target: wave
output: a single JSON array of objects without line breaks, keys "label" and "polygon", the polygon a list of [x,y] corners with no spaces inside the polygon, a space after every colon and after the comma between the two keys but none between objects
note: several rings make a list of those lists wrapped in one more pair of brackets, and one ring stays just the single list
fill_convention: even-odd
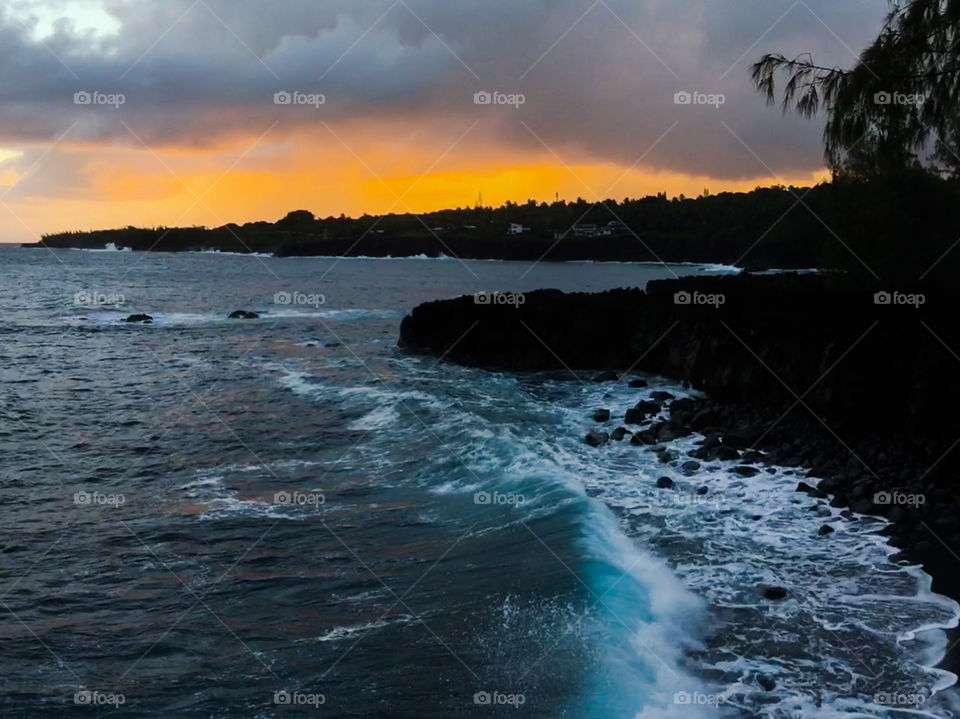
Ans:
[{"label": "wave", "polygon": [[570,264],[609,265],[621,265],[651,267],[657,268],[668,267],[698,268],[708,273],[719,274],[739,274],[743,272],[742,268],[736,266],[718,263],[680,262],[640,261],[594,260],[570,260],[565,263]]},{"label": "wave", "polygon": [[72,250],[85,252],[98,253],[132,252],[132,249],[128,247],[118,247],[114,242],[107,242],[102,249],[84,248],[66,248]]},{"label": "wave", "polygon": [[[330,256],[318,255],[296,256],[298,255],[286,256],[279,259],[308,259],[331,260],[343,261],[358,260],[382,260],[391,261],[414,260],[421,261],[425,260],[432,261],[461,261],[457,258],[448,256],[441,254],[436,257],[424,254],[405,256],[346,256],[336,255]],[[486,260],[464,260],[467,261],[488,261]]]},{"label": "wave", "polygon": [[[720,703],[731,716],[901,716],[875,698],[881,692],[908,694],[920,686],[931,698],[916,715],[934,716],[957,677],[934,667],[946,651],[944,630],[960,623],[960,604],[930,591],[930,578],[918,567],[892,564],[893,549],[879,533],[886,521],[866,516],[850,521],[828,505],[796,490],[797,470],[782,466],[747,480],[730,471],[737,462],[705,462],[692,477],[678,467],[699,438],[695,436],[667,443],[679,460],[664,464],[651,451],[622,442],[595,449],[581,442],[593,407],[628,407],[655,390],[666,389],[678,397],[692,394],[679,386],[651,377],[648,389],[637,391],[621,384],[597,386],[448,367],[421,384],[392,388],[379,383],[342,387],[334,378],[289,372],[280,380],[299,394],[338,403],[359,415],[352,428],[380,429],[360,451],[371,465],[397,472],[393,447],[418,458],[412,479],[445,507],[477,512],[478,493],[522,496],[522,504],[494,508],[472,534],[490,542],[512,530],[525,536],[543,521],[566,536],[577,548],[568,568],[584,585],[590,611],[585,637],[600,660],[583,666],[584,689],[575,716],[633,716],[642,718],[716,716]],[[785,586],[789,597],[780,603],[766,600],[758,589],[767,583]],[[436,440],[453,450],[420,456],[414,448]],[[885,670],[873,679],[862,665],[865,655]],[[673,490],[657,489],[658,476],[671,477]],[[817,534],[824,522],[836,530],[826,540]],[[399,403],[427,418],[418,423]],[[416,359],[402,359],[411,377]],[[772,680],[775,691],[762,688]]]},{"label": "wave", "polygon": [[[624,528],[641,543],[661,548],[681,581],[727,617],[711,629],[713,649],[699,653],[705,670],[725,683],[720,692],[724,702],[750,716],[849,716],[851,711],[879,717],[903,716],[876,698],[883,694],[913,695],[922,690],[928,698],[915,715],[937,716],[935,706],[951,700],[937,694],[956,683],[956,676],[935,667],[946,651],[945,629],[959,625],[960,604],[930,591],[931,578],[918,567],[891,563],[890,558],[896,551],[879,532],[888,522],[874,517],[855,516],[852,521],[826,504],[797,491],[796,469],[781,466],[746,481],[731,471],[738,461],[706,463],[691,477],[678,468],[700,436],[667,443],[680,459],[664,465],[652,452],[614,442],[584,460],[576,446],[565,449],[588,491],[616,511]],[[594,391],[594,406],[629,406],[643,394],[621,388]],[[787,587],[788,599],[774,604],[763,598],[758,588],[766,583]],[[571,434],[584,429],[584,411],[570,409],[565,423]],[[654,479],[666,475],[675,483],[671,490],[657,489]],[[775,682],[775,692],[765,692],[757,682],[762,674]],[[836,531],[825,541],[817,531],[826,522]],[[710,690],[693,686],[683,696],[709,695]],[[677,396],[686,394],[680,387],[667,388]],[[829,667],[829,679],[820,668]],[[862,657],[871,656],[869,668]]]},{"label": "wave", "polygon": [[194,250],[182,252],[184,254],[215,255],[266,258],[273,258],[275,253],[261,252],[244,252],[226,251],[215,249],[208,249],[206,250]]},{"label": "wave", "polygon": [[[228,317],[230,310],[212,312],[160,311],[128,307],[119,312],[114,308],[101,307],[93,309],[83,315],[65,316],[39,323],[53,325],[65,323],[75,326],[91,325],[105,327],[143,327],[137,323],[126,323],[126,319],[130,314],[141,312],[148,314],[153,318],[152,326],[168,327],[181,327],[208,324],[226,324],[236,326],[243,326],[251,320],[238,321]],[[342,322],[401,319],[406,313],[401,310],[356,308],[315,310],[271,309],[257,310],[261,322],[290,319],[316,319]],[[319,344],[329,346],[330,342],[323,342]]]}]

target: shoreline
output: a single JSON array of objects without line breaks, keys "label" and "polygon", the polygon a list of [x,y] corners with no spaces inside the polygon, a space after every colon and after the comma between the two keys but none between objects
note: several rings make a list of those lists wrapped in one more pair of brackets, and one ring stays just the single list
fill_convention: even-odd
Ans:
[{"label": "shoreline", "polygon": [[[699,390],[706,398],[670,404],[669,420],[650,425],[642,401],[615,431],[621,440],[654,449],[660,442],[698,432],[705,436],[700,449],[685,460],[706,461],[720,457],[740,458],[759,482],[766,465],[798,467],[798,489],[842,509],[846,521],[858,521],[857,515],[882,516],[891,523],[881,532],[898,552],[891,560],[921,565],[932,581],[932,592],[960,601],[960,561],[951,546],[960,547],[960,502],[953,496],[955,412],[960,393],[955,378],[960,362],[950,351],[952,304],[949,296],[927,295],[925,307],[908,309],[874,304],[874,289],[810,275],[740,275],[651,282],[647,289],[571,294],[548,290],[528,293],[522,306],[477,305],[471,296],[417,306],[402,324],[399,345],[407,351],[437,355],[462,364],[498,370],[568,369],[572,372],[606,370],[607,380],[625,371],[660,375]],[[723,295],[724,303],[714,307],[675,304],[677,292]],[[948,651],[935,666],[960,675],[960,656]],[[945,629],[950,646],[960,635],[957,627]],[[618,438],[608,435],[587,441],[601,444]]]},{"label": "shoreline", "polygon": [[[99,254],[124,254],[141,252],[145,254],[174,255],[184,254],[290,260],[304,259],[341,261],[364,260],[370,261],[399,260],[462,262],[511,262],[526,263],[526,260],[483,257],[458,258],[442,254],[433,256],[423,254],[394,256],[338,255],[279,255],[272,253],[227,251],[214,249],[166,250],[140,250],[123,247],[98,249],[82,247],[46,247],[39,244],[0,243],[0,247],[6,246],[19,249],[37,249],[66,250]],[[736,265],[714,262],[689,261],[633,260],[565,260],[543,259],[543,264],[626,265],[665,267],[703,268],[712,272],[734,274],[744,273],[744,268]],[[817,274],[825,270],[812,268],[773,268],[757,271],[757,274],[806,273]]]}]

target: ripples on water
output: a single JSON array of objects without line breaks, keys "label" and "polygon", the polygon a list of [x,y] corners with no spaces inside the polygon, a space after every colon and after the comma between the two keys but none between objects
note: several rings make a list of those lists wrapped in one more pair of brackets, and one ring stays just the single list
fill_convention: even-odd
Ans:
[{"label": "ripples on water", "polygon": [[[919,571],[890,564],[875,521],[818,517],[787,469],[745,481],[715,462],[691,479],[660,463],[648,450],[618,443],[596,451],[579,441],[597,405],[621,412],[643,392],[582,382],[566,374],[519,376],[482,372],[404,355],[394,348],[401,316],[420,301],[467,292],[551,287],[588,290],[639,284],[666,271],[627,265],[542,265],[521,280],[529,265],[502,263],[343,261],[34,251],[0,250],[1,546],[3,717],[84,716],[98,710],[74,701],[124,699],[116,715],[408,717],[917,716],[874,704],[876,692],[925,695],[952,679],[932,670],[942,632],[913,630],[955,622],[957,605],[929,594]],[[75,306],[74,294],[83,290],[124,295],[122,307]],[[277,306],[272,297],[282,291],[324,294],[323,307]],[[757,600],[756,586],[783,583],[792,595],[779,605]],[[914,711],[946,717],[948,690]],[[260,311],[264,318],[244,323],[224,318],[237,307]],[[155,316],[153,326],[129,326],[119,320],[135,311]],[[653,486],[662,473],[678,482],[670,493]],[[815,535],[824,520],[839,530],[825,541]],[[771,693],[757,685],[761,673],[777,682]],[[682,396],[684,390],[650,377],[652,384]],[[693,440],[680,440],[672,445],[682,455]],[[722,708],[695,702],[720,696]]]}]

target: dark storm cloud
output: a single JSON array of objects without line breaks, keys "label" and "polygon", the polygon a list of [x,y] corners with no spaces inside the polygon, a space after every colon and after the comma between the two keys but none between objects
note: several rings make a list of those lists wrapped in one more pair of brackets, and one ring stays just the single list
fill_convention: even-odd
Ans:
[{"label": "dark storm cloud", "polygon": [[[877,29],[885,9],[873,0],[778,2],[767,0],[530,0],[363,2],[340,0],[281,0],[275,3],[234,0],[108,0],[105,6],[120,26],[116,34],[80,37],[62,24],[54,35],[37,40],[28,32],[29,18],[0,9],[0,134],[4,143],[52,139],[72,126],[71,137],[96,142],[135,142],[124,123],[148,144],[206,145],[232,133],[259,134],[277,120],[280,129],[370,120],[430,125],[481,121],[475,137],[521,151],[554,153],[565,162],[606,161],[628,166],[642,156],[645,167],[730,178],[812,171],[821,164],[820,123],[799,120],[767,107],[749,85],[748,65],[766,51],[812,52],[822,64],[848,65]],[[526,101],[519,109],[474,105],[473,95],[480,90],[525,94]],[[274,93],[283,90],[324,94],[327,102],[320,108],[274,105]],[[118,109],[73,104],[76,91],[123,93],[126,102]],[[725,95],[721,107],[674,104],[677,91]]]}]

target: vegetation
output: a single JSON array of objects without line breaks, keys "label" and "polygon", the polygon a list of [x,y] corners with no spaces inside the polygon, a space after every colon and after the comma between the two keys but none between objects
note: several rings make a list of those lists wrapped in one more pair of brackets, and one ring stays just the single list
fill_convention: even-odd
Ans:
[{"label": "vegetation", "polygon": [[[636,199],[610,200],[595,205],[582,199],[572,202],[505,204],[500,207],[453,208],[424,214],[316,218],[306,210],[293,211],[276,223],[260,222],[211,228],[134,228],[44,236],[44,246],[100,248],[109,243],[138,250],[165,251],[214,250],[234,252],[266,252],[289,256],[403,256],[420,255],[536,261],[590,260],[718,262],[753,268],[837,268],[872,279],[917,278],[940,275],[947,276],[957,269],[951,254],[937,261],[957,238],[956,228],[960,226],[960,183],[923,174],[892,176],[867,182],[848,179],[810,188],[782,187],[760,188],[748,193],[703,194],[700,198],[668,198],[663,194]],[[579,224],[606,225],[609,221],[624,225],[609,236],[580,237],[572,229]],[[510,223],[522,224],[532,230],[520,236],[507,233]]]},{"label": "vegetation", "polygon": [[923,168],[938,174],[956,177],[960,170],[960,0],[895,0],[877,39],[862,52],[856,65],[849,69],[819,66],[808,53],[790,60],[781,54],[768,54],[753,66],[752,77],[757,87],[772,104],[777,98],[776,78],[781,75],[788,77],[781,91],[784,111],[792,107],[809,118],[823,108],[828,113],[824,136],[826,160],[837,175],[870,177]]}]

